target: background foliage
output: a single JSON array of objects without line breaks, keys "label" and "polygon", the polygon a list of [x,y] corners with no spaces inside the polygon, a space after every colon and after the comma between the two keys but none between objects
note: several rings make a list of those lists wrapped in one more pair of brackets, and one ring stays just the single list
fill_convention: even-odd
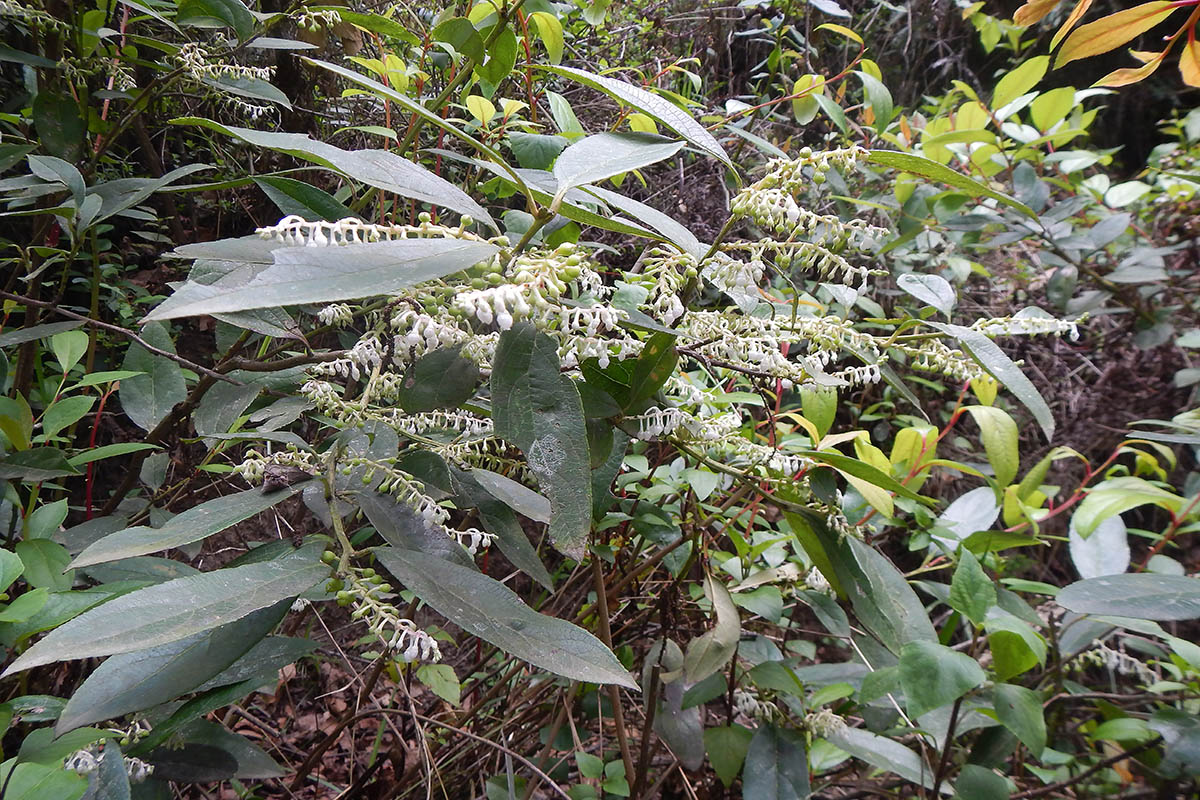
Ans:
[{"label": "background foliage", "polygon": [[0,245],[0,521],[0,642],[4,647],[0,798],[333,797],[1174,797],[1194,793],[1200,768],[1197,523],[1197,206],[1200,123],[1196,3],[971,5],[801,2],[714,5],[527,0],[432,7],[191,0],[0,3]]}]

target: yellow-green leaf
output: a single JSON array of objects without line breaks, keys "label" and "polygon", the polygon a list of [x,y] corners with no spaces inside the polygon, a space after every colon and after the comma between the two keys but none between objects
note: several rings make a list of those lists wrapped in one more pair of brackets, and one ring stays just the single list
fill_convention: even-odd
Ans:
[{"label": "yellow-green leaf", "polygon": [[994,91],[991,106],[993,110],[998,110],[1032,89],[1041,81],[1049,66],[1049,56],[1038,56],[1023,63],[1003,76],[998,82]]},{"label": "yellow-green leaf", "polygon": [[993,469],[997,483],[1001,486],[1007,486],[1015,477],[1019,468],[1018,431],[1016,423],[1006,412],[994,406],[970,406],[966,408],[980,428],[986,454]]},{"label": "yellow-green leaf", "polygon": [[468,110],[485,128],[497,114],[497,110],[493,103],[488,99],[478,95],[471,95],[466,98],[465,103]]},{"label": "yellow-green leaf", "polygon": [[561,62],[564,46],[563,29],[558,19],[548,12],[537,11],[531,14],[530,19],[534,22],[540,36],[546,48],[551,64],[557,64]]}]

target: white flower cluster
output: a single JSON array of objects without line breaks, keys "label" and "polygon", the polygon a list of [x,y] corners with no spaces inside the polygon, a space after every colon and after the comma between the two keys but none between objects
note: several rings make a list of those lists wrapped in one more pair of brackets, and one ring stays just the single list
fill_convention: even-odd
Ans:
[{"label": "white flower cluster", "polygon": [[702,276],[732,299],[744,313],[750,313],[759,302],[758,286],[763,277],[766,267],[761,260],[756,259],[746,262],[732,258],[724,252],[718,251],[703,264],[701,271]]},{"label": "white flower cluster", "polygon": [[673,325],[686,311],[678,294],[699,274],[697,260],[689,254],[659,248],[655,248],[646,253],[642,261],[642,270],[640,274],[626,276],[630,280],[636,280],[640,286],[648,291],[647,299],[639,306],[647,309],[650,314],[667,326]]},{"label": "white flower cluster", "polygon": [[240,463],[234,466],[233,471],[251,485],[261,485],[265,479],[268,468],[272,466],[290,467],[312,474],[320,473],[320,467],[315,461],[312,453],[301,451],[290,445],[288,449],[264,455],[255,449],[248,450]]},{"label": "white flower cluster", "polygon": [[509,477],[520,481],[530,479],[530,473],[524,461],[516,461],[509,453],[509,446],[504,440],[493,436],[486,436],[482,438],[462,440],[443,444],[433,445],[431,449],[448,462],[465,469],[478,467],[492,471],[506,473]]},{"label": "white flower cluster", "polygon": [[688,413],[678,408],[667,408],[651,407],[641,414],[626,418],[630,422],[635,422],[637,426],[636,437],[643,440],[658,439],[678,432],[682,439],[706,442],[720,441],[736,433],[741,426],[742,422],[740,412],[730,411],[718,416],[700,416]]},{"label": "white flower cluster", "polygon": [[939,373],[963,382],[984,377],[987,374],[980,365],[960,350],[951,348],[939,339],[932,339],[920,343],[917,347],[897,342],[892,345],[893,349],[904,353],[910,357],[910,366],[916,369]]},{"label": "white flower cluster", "polygon": [[[424,484],[412,476],[400,470],[371,463],[364,477],[365,482],[373,478],[372,468],[385,470],[385,477],[377,488],[380,493],[389,494],[410,507],[427,524],[434,527],[443,526],[449,518],[449,512],[426,494]],[[350,459],[342,468],[345,474],[347,467],[353,467],[355,459]]]},{"label": "white flower cluster", "polygon": [[342,20],[338,11],[333,9],[315,10],[304,8],[295,16],[297,27],[306,30],[315,31],[321,28],[331,28],[340,24]]},{"label": "white flower cluster", "polygon": [[627,421],[637,423],[636,438],[643,440],[653,440],[672,434],[678,426],[689,416],[679,408],[667,408],[651,407],[638,416],[627,417]]},{"label": "white flower cluster", "polygon": [[735,689],[733,696],[734,711],[735,715],[759,722],[769,722],[780,718],[781,714],[779,709],[772,703],[761,699],[753,692],[741,689]]},{"label": "white flower cluster", "polygon": [[1060,336],[1066,333],[1073,342],[1079,340],[1078,320],[1064,320],[1055,318],[1047,314],[1028,314],[1020,312],[1013,317],[982,319],[975,322],[970,328],[990,336],[1029,335],[1049,335]]},{"label": "white flower cluster", "polygon": [[590,358],[596,358],[601,369],[607,368],[613,358],[619,361],[637,357],[642,350],[644,344],[641,340],[625,337],[612,339],[584,336],[564,336],[565,341],[560,345],[559,354],[563,368],[571,369]]},{"label": "white flower cluster", "polygon": [[352,568],[345,578],[345,589],[338,592],[338,603],[345,605],[352,605],[351,620],[366,620],[368,629],[402,662],[409,663],[417,661],[432,663],[441,660],[441,654],[435,639],[402,615],[386,598],[392,588],[371,568]]},{"label": "white flower cluster", "polygon": [[1070,667],[1077,671],[1093,666],[1099,666],[1121,675],[1134,676],[1144,685],[1152,684],[1159,679],[1159,675],[1144,662],[1120,650],[1115,650],[1097,639],[1093,648],[1080,654],[1070,662]]},{"label": "white flower cluster", "polygon": [[320,323],[324,325],[340,328],[348,326],[353,321],[353,311],[351,307],[345,304],[335,303],[326,306],[317,313],[317,318]]},{"label": "white flower cluster", "polygon": [[809,568],[805,576],[804,581],[806,587],[814,591],[825,594],[831,593],[831,586],[828,580],[818,568],[814,566]]},{"label": "white flower cluster", "polygon": [[465,215],[460,218],[460,227],[452,228],[432,223],[429,213],[422,213],[419,217],[420,225],[380,225],[367,223],[352,217],[342,219],[336,222],[318,221],[307,221],[296,215],[286,216],[275,225],[256,229],[256,233],[265,240],[280,242],[287,246],[309,246],[318,247],[369,243],[417,238],[439,237],[483,241],[464,229],[474,223],[471,217]]},{"label": "white flower cluster", "polygon": [[273,70],[269,67],[255,67],[222,63],[216,60],[206,48],[195,42],[189,42],[182,45],[174,56],[175,63],[188,73],[189,77],[198,82],[223,78],[250,78],[267,81],[271,79]]},{"label": "white flower cluster", "polygon": [[391,329],[395,332],[394,347],[399,361],[401,353],[407,354],[409,360],[414,360],[427,353],[438,349],[460,345],[468,338],[469,334],[460,328],[456,320],[447,314],[439,314],[435,316],[425,312],[419,312],[411,308],[402,308],[392,315],[389,322]]},{"label": "white flower cluster", "polygon": [[369,333],[358,340],[344,357],[331,361],[319,363],[312,366],[311,372],[321,375],[334,375],[360,380],[364,374],[370,375],[383,364],[382,346],[375,334]]},{"label": "white flower cluster", "polygon": [[835,734],[846,728],[846,720],[828,708],[823,708],[818,711],[809,713],[805,716],[804,723],[805,727],[817,738],[825,738]]},{"label": "white flower cluster", "polygon": [[[89,749],[81,749],[68,756],[64,763],[64,768],[81,776],[85,776],[96,771],[102,761],[110,756],[108,752],[94,753]],[[140,784],[153,774],[154,766],[140,759],[131,757],[123,757],[126,774],[131,784]]]},{"label": "white flower cluster", "polygon": [[[686,314],[679,328],[701,342],[689,348],[700,356],[712,360],[714,365],[780,379],[785,389],[794,386],[839,386],[877,382],[881,376],[876,363],[847,368],[829,375],[825,368],[834,360],[845,355],[845,345],[850,345],[865,358],[877,361],[883,357],[875,338],[856,331],[848,321],[833,317],[768,317],[735,316],[716,311],[700,311]],[[784,344],[788,345],[788,357],[782,353]]]},{"label": "white flower cluster", "polygon": [[435,411],[406,415],[395,420],[395,427],[399,430],[416,435],[421,435],[434,430],[451,430],[471,436],[486,436],[493,432],[493,423],[490,418],[482,417],[466,412],[435,410]]},{"label": "white flower cluster", "polygon": [[481,548],[489,547],[495,538],[495,534],[472,527],[465,530],[448,529],[450,536],[466,549],[470,555],[475,556]]}]

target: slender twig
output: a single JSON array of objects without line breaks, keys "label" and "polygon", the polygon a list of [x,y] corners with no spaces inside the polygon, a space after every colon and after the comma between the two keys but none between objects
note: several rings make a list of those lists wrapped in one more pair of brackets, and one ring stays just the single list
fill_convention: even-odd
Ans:
[{"label": "slender twig", "polygon": [[1114,756],[1102,760],[1086,770],[1068,779],[1034,789],[1028,790],[1011,795],[1010,800],[1022,800],[1049,795],[1056,795],[1064,789],[1083,780],[1101,770],[1153,748],[1162,743],[1163,739],[1160,735],[1151,739]]},{"label": "slender twig", "polygon": [[134,332],[116,325],[99,321],[63,308],[59,305],[0,290],[0,298],[14,301],[20,304],[50,310],[59,315],[81,321],[85,324],[115,333],[130,339],[153,354],[167,358],[200,374],[206,375],[212,378],[240,386],[244,384],[228,376],[198,364],[168,351],[155,347]]},{"label": "slender twig", "polygon": [[545,773],[536,767],[533,762],[516,752],[498,743],[436,719],[428,717],[412,711],[395,708],[381,708],[363,711],[353,716],[350,721],[351,724],[378,714],[397,714],[414,717],[424,723],[434,725],[494,748],[520,762],[527,767],[557,795],[565,800],[571,800],[570,796],[564,791]]},{"label": "slender twig", "polygon": [[[609,684],[607,688],[612,706],[614,724],[618,743],[624,765],[627,781],[637,782],[626,729],[622,704],[619,689],[615,684]],[[593,557],[592,568],[597,605],[600,639],[612,651],[612,641],[607,600],[607,592],[604,582],[603,571],[599,559]]]}]

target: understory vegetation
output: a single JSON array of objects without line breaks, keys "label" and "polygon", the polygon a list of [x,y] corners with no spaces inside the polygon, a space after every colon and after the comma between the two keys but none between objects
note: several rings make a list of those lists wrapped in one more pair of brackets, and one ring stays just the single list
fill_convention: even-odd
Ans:
[{"label": "understory vegetation", "polygon": [[0,0],[0,646],[0,800],[222,798],[677,799],[1186,797],[1200,790],[1200,466],[1200,44],[1200,2],[909,2],[806,0],[731,3],[492,0],[427,4],[258,0]]}]

